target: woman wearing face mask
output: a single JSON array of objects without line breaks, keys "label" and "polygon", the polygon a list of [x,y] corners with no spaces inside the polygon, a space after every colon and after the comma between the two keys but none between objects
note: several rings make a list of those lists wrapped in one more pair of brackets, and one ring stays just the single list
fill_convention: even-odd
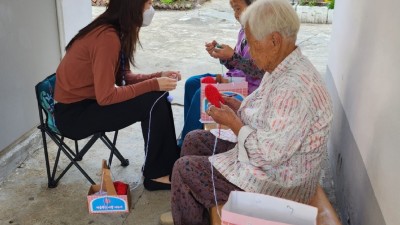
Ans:
[{"label": "woman wearing face mask", "polygon": [[[66,54],[58,67],[56,74],[55,99],[58,102],[55,107],[55,116],[57,127],[65,136],[78,139],[86,137],[96,132],[118,130],[140,121],[147,151],[147,155],[143,171],[145,189],[152,190],[170,189],[169,177],[174,163],[179,156],[179,151],[176,145],[176,137],[171,106],[167,99],[168,92],[176,88],[177,82],[181,77],[179,72],[167,71],[150,74],[135,74],[130,71],[130,63],[134,66],[134,55],[139,38],[140,27],[149,25],[154,14],[151,0],[110,0],[106,11],[83,29],[70,41],[66,48]],[[151,139],[147,140],[149,132]]]}]

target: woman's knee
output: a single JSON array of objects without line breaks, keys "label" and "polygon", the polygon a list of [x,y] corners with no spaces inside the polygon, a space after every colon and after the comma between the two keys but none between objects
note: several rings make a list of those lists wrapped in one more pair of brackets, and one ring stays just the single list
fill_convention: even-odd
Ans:
[{"label": "woman's knee", "polygon": [[198,76],[193,76],[186,80],[185,85],[185,91],[188,91],[196,89],[200,87],[200,78],[196,77]]},{"label": "woman's knee", "polygon": [[200,110],[201,105],[200,98],[200,89],[198,89],[194,94],[191,100],[190,108],[189,110],[189,114],[186,122],[187,122],[193,125],[196,125],[197,129],[201,129],[203,127],[199,120],[200,120],[201,113]]},{"label": "woman's knee", "polygon": [[200,107],[200,99],[201,91],[199,88],[198,91],[197,89],[195,93],[194,93],[192,101],[194,100],[198,102]]},{"label": "woman's knee", "polygon": [[209,132],[204,130],[198,129],[200,130],[194,130],[188,133],[185,137],[184,141],[182,145],[181,153],[181,157],[187,155],[204,155],[201,153],[204,146],[203,139],[204,135],[208,133]]},{"label": "woman's knee", "polygon": [[158,113],[164,114],[165,109],[166,109],[170,108],[170,104],[166,104],[168,103],[168,99],[167,98],[169,94],[166,92],[151,92],[144,94],[148,96],[148,98],[147,98],[150,104],[148,104],[149,110],[152,110],[152,113],[157,113],[154,111],[158,111]]},{"label": "woman's knee", "polygon": [[128,100],[119,104],[125,109],[136,109],[141,106],[142,112],[147,112],[153,107],[157,107],[158,105],[162,105],[166,102],[168,101],[167,98],[168,94],[167,92],[159,91],[151,91],[153,92],[148,92],[134,98]]},{"label": "woman's knee", "polygon": [[180,158],[175,162],[173,171],[182,171],[182,168],[183,170],[185,164],[188,160],[188,157],[185,156]]},{"label": "woman's knee", "polygon": [[174,182],[178,181],[182,182],[182,178],[186,177],[184,176],[186,172],[186,171],[185,167],[189,164],[190,158],[186,156],[179,158],[175,163],[173,167],[172,175],[172,179],[170,179]]},{"label": "woman's knee", "polygon": [[203,135],[209,131],[203,130],[198,129],[200,130],[194,130],[190,132],[187,134],[187,138],[188,142],[196,142],[200,139],[198,138]]}]

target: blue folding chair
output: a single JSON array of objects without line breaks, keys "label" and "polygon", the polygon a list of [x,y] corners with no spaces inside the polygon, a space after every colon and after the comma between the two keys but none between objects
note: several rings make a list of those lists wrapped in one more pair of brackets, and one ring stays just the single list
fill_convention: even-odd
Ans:
[{"label": "blue folding chair", "polygon": [[[82,173],[91,184],[96,184],[78,163],[84,156],[98,139],[102,140],[103,142],[111,151],[108,162],[109,166],[111,166],[113,155],[114,155],[121,161],[121,165],[125,167],[129,165],[129,161],[123,157],[116,147],[116,143],[118,134],[118,131],[115,131],[113,141],[112,141],[106,136],[105,132],[94,133],[86,144],[79,150],[78,141],[85,138],[77,139],[70,138],[64,135],[57,129],[54,117],[54,107],[55,103],[54,98],[54,90],[56,78],[55,74],[52,74],[42,81],[38,83],[35,87],[36,96],[38,104],[40,123],[38,127],[42,133],[43,145],[45,157],[48,181],[48,187],[53,188],[57,187],[58,182],[73,165]],[[58,148],[53,166],[50,164],[48,148],[47,147],[46,134],[55,142]],[[57,176],[57,169],[61,154],[61,152],[71,161]],[[66,138],[73,140],[75,144],[74,148],[75,151],[70,148],[63,140]]]}]

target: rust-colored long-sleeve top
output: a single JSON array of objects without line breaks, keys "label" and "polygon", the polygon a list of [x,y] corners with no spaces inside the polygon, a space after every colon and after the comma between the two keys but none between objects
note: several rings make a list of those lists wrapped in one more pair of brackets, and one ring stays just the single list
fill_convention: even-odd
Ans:
[{"label": "rust-colored long-sleeve top", "polygon": [[147,75],[141,74],[134,74],[130,71],[128,62],[125,63],[125,78],[127,86],[116,86],[116,75],[119,68],[119,59],[121,46],[119,36],[114,28],[101,26],[95,29],[82,38],[75,41],[62,60],[56,72],[55,100],[64,104],[72,103],[87,99],[96,99],[99,105],[108,105],[122,102],[151,91],[159,91],[159,86],[156,77],[161,77],[161,72]]}]

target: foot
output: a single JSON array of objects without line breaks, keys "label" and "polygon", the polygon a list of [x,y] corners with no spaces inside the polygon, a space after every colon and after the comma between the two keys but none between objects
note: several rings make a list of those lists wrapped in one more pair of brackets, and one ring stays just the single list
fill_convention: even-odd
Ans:
[{"label": "foot", "polygon": [[156,182],[168,184],[171,184],[169,177],[169,175],[166,176],[154,179],[150,179]]},{"label": "foot", "polygon": [[166,190],[170,190],[171,188],[171,184],[169,180],[169,176],[164,176],[166,177],[162,177],[154,179],[149,179],[145,178],[143,184],[146,190],[147,189],[149,191]]},{"label": "foot", "polygon": [[168,212],[161,214],[160,219],[160,224],[165,225],[172,225],[174,224],[173,221],[172,213],[171,212]]}]

